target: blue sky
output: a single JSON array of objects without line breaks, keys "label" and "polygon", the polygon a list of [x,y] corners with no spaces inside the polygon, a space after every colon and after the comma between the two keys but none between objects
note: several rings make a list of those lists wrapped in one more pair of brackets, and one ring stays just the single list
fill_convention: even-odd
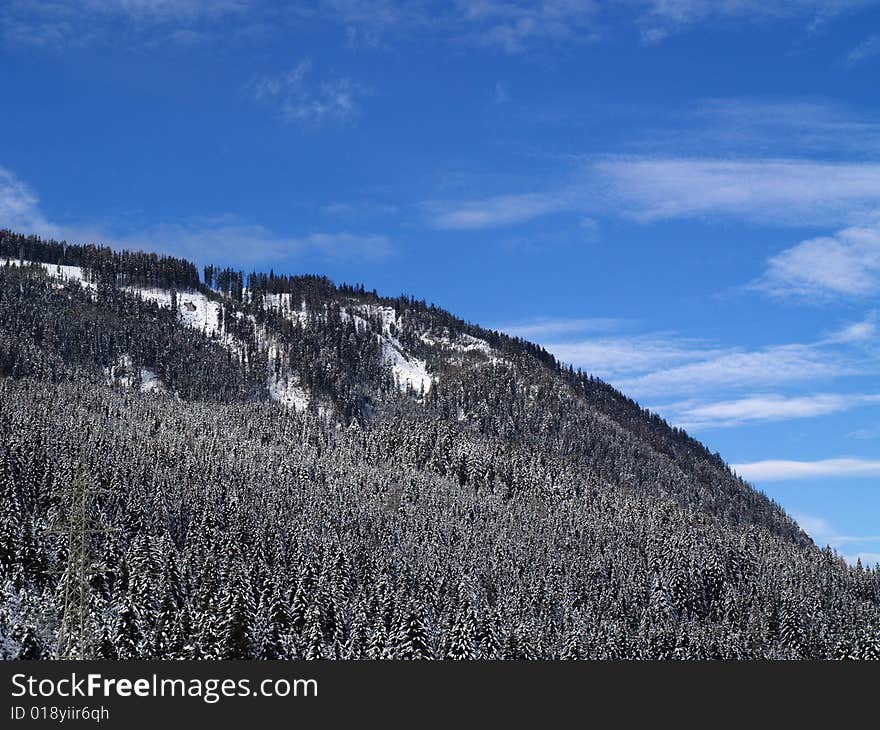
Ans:
[{"label": "blue sky", "polygon": [[414,293],[475,322],[522,335],[605,379],[697,436],[793,514],[821,545],[829,542],[851,559],[880,560],[880,150],[880,2],[872,0],[617,0],[411,2],[346,0],[289,4],[241,0],[56,0],[51,3],[8,0],[0,8],[0,225],[49,236],[174,252],[204,262],[292,272],[318,272],[389,294]]}]

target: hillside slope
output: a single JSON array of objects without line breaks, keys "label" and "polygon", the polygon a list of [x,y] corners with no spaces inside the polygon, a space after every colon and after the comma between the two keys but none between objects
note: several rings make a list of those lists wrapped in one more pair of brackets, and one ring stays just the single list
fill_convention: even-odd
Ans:
[{"label": "hillside slope", "polygon": [[880,572],[849,567],[829,550],[818,550],[781,508],[732,474],[720,458],[602,382],[563,366],[535,345],[465,323],[445,311],[407,297],[390,299],[319,277],[289,277],[197,268],[181,259],[62,244],[0,231],[0,480],[5,508],[0,526],[0,567],[3,584],[0,648],[8,657],[54,654],[62,607],[57,573],[67,561],[64,541],[53,531],[70,519],[69,486],[85,480],[96,487],[93,518],[113,531],[97,535],[91,547],[104,568],[92,579],[87,653],[107,657],[440,657],[459,658],[874,657],[880,654]]}]

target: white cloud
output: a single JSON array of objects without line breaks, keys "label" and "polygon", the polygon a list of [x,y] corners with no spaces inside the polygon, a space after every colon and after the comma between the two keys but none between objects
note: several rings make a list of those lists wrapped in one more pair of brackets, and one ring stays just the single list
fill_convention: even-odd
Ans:
[{"label": "white cloud", "polygon": [[857,10],[871,4],[872,0],[786,0],[782,2],[768,2],[759,0],[657,0],[627,0],[628,4],[642,10],[639,20],[644,39],[649,42],[656,42],[689,26],[708,23],[753,21],[762,22],[800,20],[806,23],[807,30],[844,12]]},{"label": "white cloud", "polygon": [[439,229],[460,230],[476,230],[507,226],[526,222],[543,216],[568,210],[571,206],[570,196],[565,193],[551,194],[527,193],[524,194],[496,196],[472,201],[434,201],[423,204],[423,208],[428,212],[430,224]]},{"label": "white cloud", "polygon": [[871,535],[857,536],[841,534],[824,518],[800,514],[794,515],[794,517],[798,523],[814,540],[818,544],[829,544],[836,547],[846,544],[866,543],[880,541],[880,535]]},{"label": "white cloud", "polygon": [[589,214],[602,210],[643,223],[692,218],[732,218],[779,226],[832,225],[852,224],[838,235],[842,238],[875,235],[880,211],[880,164],[863,162],[828,162],[793,159],[737,159],[721,160],[681,157],[640,157],[604,157],[587,164],[574,179],[545,189],[466,200],[424,203],[434,227],[454,229],[480,229],[521,224],[549,214],[567,212]]},{"label": "white cloud", "polygon": [[[695,150],[713,149],[717,155],[727,151],[742,156],[753,154],[756,149],[773,150],[777,156],[791,155],[795,157],[831,155],[838,158],[843,152],[863,159],[867,153],[880,151],[880,126],[875,119],[858,114],[839,104],[824,99],[804,98],[785,98],[715,97],[701,100],[683,120],[695,123],[683,137],[678,127],[671,132],[676,148],[680,150],[685,146]],[[651,138],[665,139],[670,133],[660,129]]]},{"label": "white cloud", "polygon": [[823,340],[824,343],[831,344],[845,344],[869,342],[878,338],[878,330],[877,325],[878,313],[872,310],[863,320],[846,325],[834,332]]},{"label": "white cloud", "polygon": [[271,261],[275,265],[298,256],[316,255],[326,258],[380,258],[390,253],[390,242],[386,236],[373,234],[364,235],[347,232],[317,232],[302,236],[281,236],[263,226],[238,222],[234,217],[224,217],[217,219],[200,218],[184,222],[160,224],[145,232],[115,237],[111,242],[117,247],[163,251],[202,262],[219,260],[233,262],[237,265],[248,265]]},{"label": "white cloud", "polygon": [[783,251],[770,259],[765,274],[754,286],[773,294],[811,297],[848,296],[862,297],[880,293],[880,226],[844,228],[833,235],[809,239]]},{"label": "white cloud", "polygon": [[255,98],[274,107],[285,121],[313,127],[327,120],[348,121],[358,112],[357,98],[362,94],[361,89],[348,79],[338,78],[321,81],[313,81],[312,64],[309,59],[304,59],[291,70],[279,75],[262,77],[251,83],[249,87]]},{"label": "white cloud", "polygon": [[[792,515],[802,529],[806,531],[816,544],[821,547],[828,545],[842,553],[848,545],[864,545],[871,549],[871,543],[880,543],[880,535],[853,536],[839,534],[825,518],[801,514]],[[880,562],[880,553],[863,551],[852,554],[842,554],[845,560],[854,565],[859,558],[865,567]]]},{"label": "white cloud", "polygon": [[620,376],[645,373],[654,369],[694,362],[721,356],[726,351],[701,341],[681,339],[675,336],[652,335],[640,335],[596,338],[571,342],[550,342],[544,346],[563,362],[572,364],[600,377],[620,383]]},{"label": "white cloud", "polygon": [[38,197],[27,185],[7,169],[0,167],[0,225],[18,231],[25,231],[42,236],[53,236],[56,230],[44,217],[40,210]]},{"label": "white cloud", "polygon": [[331,216],[343,217],[354,216],[362,217],[367,216],[378,216],[391,215],[398,212],[398,207],[392,204],[369,201],[358,201],[356,202],[337,202],[329,203],[320,207],[320,212],[326,215]]},{"label": "white cloud", "polygon": [[865,220],[880,204],[880,164],[864,163],[815,162],[792,159],[760,160],[720,160],[685,158],[637,158],[610,158],[596,162],[593,167],[598,189],[605,189],[606,203],[617,207],[636,220],[644,222],[693,217],[733,216],[757,222],[788,225],[823,224]]},{"label": "white cloud", "polygon": [[738,399],[713,402],[703,402],[685,401],[651,408],[677,425],[687,429],[701,429],[736,426],[748,423],[780,421],[821,416],[842,412],[863,406],[880,405],[880,394],[847,394],[821,393],[801,396],[787,396],[779,394],[756,395]]},{"label": "white cloud", "polygon": [[740,476],[751,481],[776,481],[823,478],[880,476],[880,460],[874,460],[858,458],[834,458],[813,461],[777,460],[767,460],[730,465]]},{"label": "white cloud", "polygon": [[847,561],[852,565],[854,565],[858,559],[864,568],[872,567],[880,563],[880,552],[862,552],[844,556]]},{"label": "white cloud", "polygon": [[37,195],[10,171],[0,167],[0,226],[20,232],[76,242],[95,242],[121,249],[140,249],[170,253],[203,262],[232,262],[243,265],[270,261],[281,262],[296,256],[314,255],[326,258],[380,258],[390,253],[391,245],[387,236],[376,234],[362,234],[345,231],[315,232],[301,236],[278,235],[264,226],[244,222],[233,216],[191,218],[184,221],[160,223],[139,231],[121,231],[95,224],[65,224],[50,222],[41,210]]},{"label": "white cloud", "polygon": [[880,34],[876,34],[867,38],[859,44],[847,55],[846,62],[850,66],[855,65],[875,56],[880,55]]},{"label": "white cloud", "polygon": [[[641,137],[650,139],[654,148],[671,150],[665,154],[571,158],[566,169],[558,171],[554,179],[526,190],[506,190],[500,194],[431,201],[421,204],[431,225],[440,229],[473,230],[515,226],[554,214],[573,214],[584,220],[584,231],[596,232],[596,215],[623,216],[644,224],[679,219],[735,219],[778,226],[822,225],[840,233],[816,240],[812,248],[821,249],[836,238],[834,251],[821,253],[832,265],[813,268],[808,260],[800,267],[793,252],[773,262],[774,275],[762,283],[781,292],[795,279],[826,279],[830,287],[870,286],[875,278],[871,270],[854,277],[873,242],[855,248],[855,239],[880,235],[880,163],[863,159],[868,153],[880,151],[880,124],[827,101],[805,100],[760,100],[745,98],[703,99],[668,128],[647,129]],[[683,150],[720,150],[721,158],[686,156]],[[756,149],[775,150],[787,156],[772,158],[753,157]],[[803,258],[809,251],[807,244],[796,253]],[[841,159],[858,155],[861,161]]]},{"label": "white cloud", "polygon": [[843,354],[808,344],[772,345],[756,350],[728,349],[698,360],[616,380],[615,384],[624,391],[642,396],[675,393],[701,392],[706,390],[739,389],[761,386],[788,384],[864,373],[862,367]]},{"label": "white cloud", "polygon": [[510,53],[516,53],[539,41],[570,42],[590,41],[596,37],[596,17],[603,7],[595,0],[544,0],[537,2],[514,0],[459,0],[443,3],[421,2],[396,2],[392,0],[323,0],[318,15],[323,19],[342,24],[349,39],[368,39],[370,45],[380,45],[382,37],[391,34],[420,32],[454,41],[464,41],[475,44],[493,46]]},{"label": "white cloud", "polygon": [[620,0],[615,3],[603,3],[599,0],[460,0],[445,3],[417,2],[396,2],[392,0],[323,0],[319,14],[344,25],[349,35],[365,34],[372,39],[387,34],[418,30],[449,38],[496,46],[507,52],[520,52],[542,41],[574,43],[593,41],[621,27],[637,26],[646,42],[657,42],[688,27],[710,24],[738,24],[756,22],[799,22],[805,31],[843,12],[855,10],[870,4],[872,0],[786,0],[782,2],[764,2],[756,0]]},{"label": "white cloud", "polygon": [[283,33],[289,27],[332,25],[341,29],[350,46],[381,48],[385,37],[421,34],[427,37],[492,46],[513,54],[544,44],[589,42],[636,25],[646,42],[657,42],[680,30],[697,25],[784,21],[800,21],[807,29],[836,15],[870,4],[873,0],[786,0],[780,3],[755,0],[622,0],[613,4],[595,0],[465,0],[434,2],[430,0],[321,0],[284,4],[260,0],[57,0],[41,3],[24,0],[6,0],[0,16],[7,39],[20,43],[82,43],[119,38],[119,18],[139,28],[182,26],[189,28],[232,17],[236,22],[220,30],[228,35],[250,26]]},{"label": "white cloud", "polygon": [[214,28],[221,21],[234,17],[240,21],[229,33],[233,35],[242,29],[241,21],[251,15],[254,8],[263,4],[246,0],[56,0],[40,3],[23,0],[7,0],[0,9],[0,34],[9,44],[51,47],[61,44],[80,46],[101,42],[119,42],[122,38],[128,43],[135,37],[190,43],[209,28]]},{"label": "white cloud", "polygon": [[72,6],[79,6],[85,9],[100,13],[124,15],[164,22],[203,16],[213,16],[243,11],[253,4],[243,0],[80,0],[67,3]]},{"label": "white cloud", "polygon": [[[880,367],[874,353],[877,337],[874,312],[870,312],[862,321],[848,324],[813,342],[772,344],[755,348],[745,348],[663,332],[630,334],[592,334],[617,331],[633,322],[613,318],[583,319],[533,319],[500,326],[500,330],[536,341],[562,361],[602,378],[635,398],[681,398],[657,409],[674,421],[716,425],[744,421],[807,416],[812,408],[819,415],[868,404],[873,394],[841,396],[830,393],[788,395],[753,393],[757,389],[774,388],[850,376],[875,375]],[[752,391],[748,396],[734,397],[743,391]],[[719,395],[728,396],[719,403]]]},{"label": "white cloud", "polygon": [[511,53],[522,51],[528,43],[537,40],[552,40],[557,42],[563,40],[589,41],[596,38],[595,19],[600,6],[593,0],[546,0],[537,3],[509,2],[494,0],[466,0],[458,3],[462,11],[461,20],[474,26],[478,37],[484,43],[497,46]]}]

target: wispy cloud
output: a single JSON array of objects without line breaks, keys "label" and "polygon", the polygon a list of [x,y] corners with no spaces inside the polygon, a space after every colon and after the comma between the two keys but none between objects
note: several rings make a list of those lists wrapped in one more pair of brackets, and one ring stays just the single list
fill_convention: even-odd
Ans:
[{"label": "wispy cloud", "polygon": [[50,221],[41,209],[37,195],[9,170],[0,167],[0,227],[7,227],[19,232],[79,242],[95,242],[121,249],[139,249],[164,252],[187,257],[199,262],[226,262],[243,265],[271,262],[276,265],[293,257],[314,256],[329,258],[377,259],[391,253],[391,243],[387,236],[373,233],[365,234],[346,231],[314,232],[299,236],[279,235],[264,226],[243,221],[234,216],[195,217],[182,221],[158,223],[139,230],[122,231],[99,223],[85,224],[81,223],[67,224]]},{"label": "wispy cloud", "polygon": [[618,318],[535,318],[527,320],[503,324],[496,328],[512,336],[535,340],[545,340],[546,338],[588,332],[605,332],[618,329],[627,322]]},{"label": "wispy cloud", "polygon": [[[233,17],[241,19],[251,17],[254,9],[263,3],[246,0],[56,0],[44,3],[36,3],[25,0],[7,0],[0,9],[0,34],[8,44],[50,47],[64,46],[83,46],[99,43],[131,42],[133,38],[189,43],[209,32],[217,31],[219,23]],[[242,25],[224,28],[225,35],[234,36],[242,31]]]},{"label": "wispy cloud", "polygon": [[[880,562],[880,552],[871,552],[870,549],[876,545],[880,545],[880,535],[870,535],[858,536],[841,534],[824,518],[803,514],[795,514],[794,517],[798,523],[809,535],[818,546],[823,547],[828,545],[843,553],[843,557],[851,564],[855,564],[859,558],[863,565],[873,565]],[[868,551],[862,551],[854,553],[845,552],[854,546],[868,547]]]},{"label": "wispy cloud", "polygon": [[538,2],[515,0],[457,0],[445,3],[413,2],[386,0],[323,0],[316,15],[322,19],[344,25],[347,38],[355,43],[366,40],[368,45],[381,45],[385,37],[418,32],[430,37],[493,47],[508,53],[518,53],[543,41],[578,43],[593,40],[597,37],[597,16],[603,8],[596,0],[545,0]]},{"label": "wispy cloud", "polygon": [[771,393],[750,396],[745,398],[713,402],[685,401],[658,406],[651,408],[676,425],[688,429],[704,429],[738,426],[749,423],[782,421],[815,417],[848,411],[859,407],[880,405],[880,394],[848,394],[826,393],[792,396]]},{"label": "wispy cloud", "polygon": [[816,543],[821,545],[830,544],[837,534],[837,532],[825,518],[803,514],[796,514],[792,515],[798,523],[810,536]]},{"label": "wispy cloud", "polygon": [[752,0],[621,0],[616,3],[603,3],[598,0],[545,0],[538,2],[519,0],[459,0],[450,3],[410,2],[395,2],[391,0],[324,0],[322,15],[343,24],[350,33],[365,33],[372,38],[416,29],[429,30],[432,34],[497,47],[507,52],[518,53],[543,41],[558,43],[580,43],[593,41],[610,35],[621,26],[628,29],[635,24],[645,42],[655,43],[691,27],[710,24],[738,25],[744,23],[797,22],[805,33],[817,25],[845,12],[853,11],[870,4],[871,0],[790,0],[770,3]]},{"label": "wispy cloud", "polygon": [[425,0],[321,0],[284,4],[261,0],[55,0],[41,4],[24,0],[7,0],[0,13],[0,23],[6,37],[19,43],[48,44],[52,42],[74,44],[112,40],[124,21],[138,30],[181,27],[197,34],[214,21],[234,17],[236,21],[218,29],[228,36],[247,26],[279,30],[292,26],[337,26],[350,46],[375,48],[385,45],[386,39],[420,34],[425,37],[492,47],[507,53],[519,53],[550,43],[555,45],[591,42],[637,27],[644,41],[655,43],[688,28],[712,24],[736,25],[759,22],[798,22],[805,31],[837,15],[869,5],[872,0],[787,0],[781,3],[752,0],[626,0],[607,4],[596,0],[464,0],[442,3]]},{"label": "wispy cloud", "polygon": [[40,209],[38,197],[35,192],[14,174],[10,170],[0,167],[0,225],[14,230],[27,232],[46,237],[56,236],[58,232],[57,227],[48,222]]},{"label": "wispy cloud", "polygon": [[460,20],[471,24],[478,39],[484,43],[497,46],[511,53],[521,52],[530,42],[542,40],[565,41],[589,41],[597,38],[596,17],[600,5],[593,0],[546,0],[537,3],[507,2],[495,0],[468,0],[457,3],[461,10]]},{"label": "wispy cloud", "polygon": [[[649,130],[645,135],[666,152],[573,158],[551,179],[525,190],[504,191],[499,194],[424,202],[430,223],[438,228],[473,229],[518,225],[553,213],[571,213],[591,217],[599,215],[622,216],[644,224],[683,219],[734,219],[783,227],[812,225],[839,228],[876,227],[880,208],[880,124],[854,116],[830,104],[815,102],[761,102],[739,99],[705,101],[670,128]],[[694,148],[720,150],[718,159],[681,154]],[[755,157],[756,149],[777,154],[783,150],[789,157]]]},{"label": "wispy cloud", "polygon": [[181,222],[159,224],[145,231],[115,237],[110,242],[119,247],[164,251],[189,258],[199,262],[214,261],[232,262],[238,265],[251,265],[270,262],[276,266],[297,257],[314,256],[326,258],[376,259],[389,255],[391,247],[387,236],[375,234],[359,234],[348,232],[316,232],[301,236],[282,236],[261,225],[238,222],[234,217],[225,216],[217,219],[199,218]]},{"label": "wispy cloud", "polygon": [[711,340],[683,336],[674,332],[624,333],[637,323],[615,318],[538,318],[499,325],[497,329],[538,342],[562,361],[604,379],[633,397],[657,399],[679,397],[656,410],[679,424],[726,425],[743,422],[821,415],[875,403],[880,396],[869,393],[841,395],[825,392],[791,395],[774,391],[754,393],[756,389],[796,385],[851,376],[868,376],[880,371],[876,353],[878,341],[877,312],[869,311],[861,320],[846,323],[812,341],[769,344],[762,347],[746,347],[722,344]]},{"label": "wispy cloud", "polygon": [[327,121],[349,121],[358,113],[357,99],[363,94],[362,89],[347,78],[335,78],[324,80],[314,80],[312,61],[304,59],[292,69],[282,74],[265,76],[256,79],[248,87],[256,100],[267,104],[276,110],[285,121],[307,126],[315,126]]},{"label": "wispy cloud", "polygon": [[858,559],[864,567],[871,566],[875,566],[880,564],[880,552],[874,552],[866,551],[844,556],[847,562],[854,565]]},{"label": "wispy cloud", "polygon": [[829,344],[841,344],[862,343],[869,342],[878,338],[878,312],[875,310],[870,312],[860,321],[850,323],[841,327],[823,339],[822,343]]},{"label": "wispy cloud", "polygon": [[751,481],[759,482],[844,477],[859,477],[880,476],[880,460],[856,458],[835,458],[813,461],[775,460],[767,460],[730,465],[740,476]]},{"label": "wispy cloud", "polygon": [[806,240],[773,256],[769,261],[764,276],[753,285],[771,294],[780,296],[823,297],[837,297],[841,296],[862,297],[874,295],[880,290],[880,225],[844,228],[831,236],[824,236]]},{"label": "wispy cloud", "polygon": [[787,225],[822,224],[839,224],[843,221],[857,222],[871,215],[880,202],[880,164],[821,162],[790,159],[714,160],[709,159],[636,157],[632,158],[607,158],[594,164],[593,171],[597,178],[597,188],[605,190],[607,203],[619,208],[635,220],[643,222],[696,217],[734,217],[763,223]]},{"label": "wispy cloud", "polygon": [[430,223],[434,228],[452,230],[476,230],[508,226],[527,222],[540,217],[571,209],[571,194],[564,191],[550,194],[532,193],[504,195],[469,201],[430,201],[423,204],[423,209],[427,212]]},{"label": "wispy cloud", "polygon": [[694,364],[723,356],[726,350],[705,341],[689,339],[661,334],[651,334],[590,338],[567,342],[563,341],[552,341],[544,345],[562,361],[582,368],[586,371],[612,381],[617,385],[621,382],[631,382],[637,378],[648,377],[645,373],[663,372],[662,368],[687,367],[681,363]]},{"label": "wispy cloud", "polygon": [[799,21],[806,31],[838,15],[860,9],[870,4],[872,0],[788,0],[784,2],[762,2],[758,0],[726,0],[722,2],[715,0],[628,0],[628,4],[642,10],[639,21],[644,39],[649,42],[657,42],[674,33],[695,25],[711,23]]},{"label": "wispy cloud", "polygon": [[838,158],[842,155],[862,158],[880,152],[880,124],[871,116],[865,116],[829,99],[796,98],[714,97],[700,100],[680,117],[679,122],[688,126],[688,133],[683,138],[678,128],[672,131],[658,129],[651,136],[652,140],[669,141],[679,150],[685,147],[694,151],[712,149],[718,154],[747,156],[762,152],[777,156],[812,157],[832,156]]},{"label": "wispy cloud", "polygon": [[320,212],[326,215],[336,217],[350,217],[379,216],[392,215],[398,212],[398,206],[388,203],[369,201],[356,201],[354,202],[334,202],[321,206]]},{"label": "wispy cloud", "polygon": [[177,19],[219,15],[234,12],[241,12],[254,5],[246,0],[80,0],[67,3],[97,13],[115,14],[162,22],[169,22]]},{"label": "wispy cloud", "polygon": [[846,57],[846,61],[847,65],[854,66],[870,58],[880,55],[880,34],[876,34],[867,38],[856,46]]},{"label": "wispy cloud", "polygon": [[864,366],[846,354],[825,349],[813,344],[784,344],[749,350],[729,349],[699,360],[628,377],[615,379],[615,384],[625,391],[643,396],[660,396],[672,393],[693,393],[704,392],[708,389],[729,389],[733,390],[773,385],[801,383],[864,373]]}]

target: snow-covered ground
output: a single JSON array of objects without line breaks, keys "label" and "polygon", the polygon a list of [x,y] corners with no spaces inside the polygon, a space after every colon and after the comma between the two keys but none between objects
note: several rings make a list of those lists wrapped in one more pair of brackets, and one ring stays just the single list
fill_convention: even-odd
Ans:
[{"label": "snow-covered ground", "polygon": [[[267,386],[270,398],[292,408],[296,411],[301,412],[305,411],[310,401],[308,393],[301,386],[295,377],[288,374],[277,375],[273,372],[267,376]],[[268,349],[268,359],[271,368],[278,353],[278,343],[271,342]]]},{"label": "snow-covered ground", "polygon": [[[424,361],[408,353],[394,334],[399,324],[393,307],[374,305],[358,305],[350,309],[342,309],[342,317],[352,318],[359,329],[369,329],[368,319],[378,318],[381,322],[381,331],[375,334],[380,338],[384,361],[391,369],[399,388],[404,391],[411,388],[416,392],[426,392],[433,386],[434,378],[428,371]],[[239,355],[243,350],[242,344],[226,333],[222,323],[223,304],[197,292],[180,291],[176,293],[178,316],[183,324],[219,341],[224,346]],[[309,395],[293,377],[268,375],[267,385],[270,397],[299,411],[305,410],[309,402]],[[293,302],[290,294],[271,294],[264,297],[265,306],[279,311],[286,318],[304,323],[309,319],[305,302]],[[438,340],[422,335],[424,343],[462,352],[481,352],[490,357],[492,352],[488,343],[465,334],[453,343],[448,337]],[[72,266],[59,266],[44,263],[40,265],[51,275],[67,281],[76,281],[89,288],[96,288],[94,284],[85,280],[82,268]],[[172,296],[168,289],[128,286],[124,289],[164,308],[171,308]],[[154,372],[143,368],[140,378],[142,391],[149,392],[166,389]],[[267,331],[258,332],[259,345],[268,351],[269,361],[273,362],[279,343]],[[129,386],[134,380],[130,373],[116,377],[116,383],[127,377]],[[0,259],[0,264],[19,265],[18,259]]]},{"label": "snow-covered ground", "polygon": [[438,338],[433,337],[428,334],[424,333],[420,335],[420,339],[428,345],[458,352],[470,353],[475,352],[481,353],[490,358],[495,358],[495,352],[486,341],[467,334],[460,334],[457,339],[453,340],[446,334]]},{"label": "snow-covered ground", "polygon": [[300,302],[295,305],[292,301],[292,295],[288,293],[280,294],[268,294],[264,296],[264,307],[277,310],[286,318],[295,321],[305,322],[307,318],[308,314],[305,301]]},{"label": "snow-covered ground", "polygon": [[36,265],[41,267],[51,276],[59,278],[64,281],[74,281],[89,289],[96,289],[96,284],[85,280],[82,267],[59,265],[40,262],[35,263],[26,260],[21,262],[17,259],[0,258],[0,266],[8,264],[14,266],[18,266],[23,263],[24,266],[31,266]]},{"label": "snow-covered ground", "polygon": [[[200,292],[184,292],[177,292],[177,299],[178,315],[184,324],[207,335],[222,338],[223,334],[220,315],[222,308],[222,303],[210,299]],[[133,293],[148,301],[155,302],[162,307],[171,308],[171,291],[163,289],[126,286],[125,290]]]},{"label": "snow-covered ground", "polygon": [[[244,349],[243,344],[226,332],[222,324],[221,314],[223,307],[222,303],[209,298],[200,292],[185,292],[177,292],[177,308],[181,322],[190,327],[218,340],[223,346],[237,354],[241,354]],[[301,412],[307,408],[310,399],[308,394],[293,377],[286,375],[277,376],[271,373],[267,378],[267,387],[270,398]],[[132,292],[163,307],[171,307],[171,292],[164,289],[127,287]],[[282,309],[286,316],[296,319],[306,319],[305,308],[291,309],[289,295],[274,295],[273,299],[267,298],[267,305]],[[266,350],[269,362],[274,362],[280,346],[276,338],[263,329],[257,332],[257,340],[260,348]],[[233,314],[227,309],[227,315]]]},{"label": "snow-covered ground", "polygon": [[285,375],[277,376],[271,373],[267,381],[268,390],[270,398],[292,408],[298,412],[302,412],[307,408],[309,401],[308,395],[304,389],[297,385],[292,377]]},{"label": "snow-covered ground", "polygon": [[[382,332],[378,335],[382,341],[383,356],[385,364],[390,366],[400,389],[406,391],[409,386],[415,391],[427,393],[433,384],[434,378],[428,372],[424,361],[406,353],[404,348],[399,341],[392,333],[392,324],[396,330],[398,324],[395,310],[391,307],[374,305],[362,305],[357,308],[368,317],[380,316],[382,323]],[[357,315],[353,316],[367,327],[367,321]]]},{"label": "snow-covered ground", "polygon": [[120,357],[114,365],[103,370],[109,385],[119,385],[125,388],[131,388],[136,382],[140,382],[139,390],[144,393],[167,393],[167,388],[154,370],[145,367],[139,368],[135,367],[130,356],[126,354]]},{"label": "snow-covered ground", "polygon": [[140,390],[145,393],[150,392],[165,392],[166,388],[160,379],[157,373],[151,369],[147,368],[141,368],[141,381]]},{"label": "snow-covered ground", "polygon": [[427,392],[433,384],[433,377],[427,372],[425,362],[412,356],[408,357],[404,355],[399,346],[386,340],[382,344],[385,363],[390,366],[400,389],[405,391],[409,385],[417,392],[423,391]]}]

